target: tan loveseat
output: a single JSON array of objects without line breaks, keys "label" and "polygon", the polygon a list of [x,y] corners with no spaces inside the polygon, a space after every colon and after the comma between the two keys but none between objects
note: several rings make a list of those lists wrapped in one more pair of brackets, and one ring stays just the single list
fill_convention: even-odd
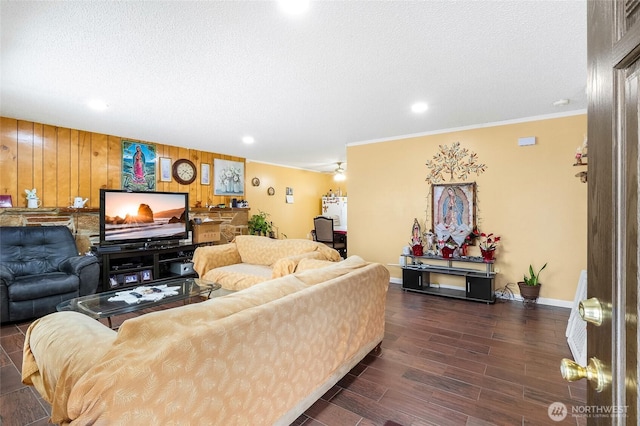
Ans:
[{"label": "tan loveseat", "polygon": [[[388,270],[379,263],[368,263],[354,256],[318,269],[309,269],[255,285],[250,288],[199,303],[147,314],[125,321],[116,333],[97,321],[76,312],[57,312],[35,321],[26,332],[22,376],[23,383],[35,386],[44,399],[52,404],[51,422],[64,424],[127,425],[255,425],[290,424],[382,341],[384,335],[385,301],[389,278]],[[316,260],[300,261],[299,269],[322,266],[329,263]]]},{"label": "tan loveseat", "polygon": [[230,290],[240,290],[270,279],[280,277],[294,272],[300,260],[305,259],[312,259],[336,261],[342,260],[339,253],[335,250],[321,243],[303,239],[290,239],[278,240],[265,237],[245,235],[236,237],[231,243],[221,245],[200,247],[195,251],[193,259],[195,270],[201,278],[220,284],[224,288]]}]

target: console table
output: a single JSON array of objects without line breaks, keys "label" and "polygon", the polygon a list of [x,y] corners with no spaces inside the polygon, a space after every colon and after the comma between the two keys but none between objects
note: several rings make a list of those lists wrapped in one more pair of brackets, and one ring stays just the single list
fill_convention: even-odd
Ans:
[{"label": "console table", "polygon": [[[495,303],[495,273],[493,267],[494,261],[486,262],[480,257],[445,258],[437,256],[424,256],[402,255],[406,261],[402,268],[403,272],[402,285],[403,290],[454,298],[491,303]],[[461,276],[465,278],[465,290],[459,289],[442,288],[431,284],[431,273],[438,274]]]}]

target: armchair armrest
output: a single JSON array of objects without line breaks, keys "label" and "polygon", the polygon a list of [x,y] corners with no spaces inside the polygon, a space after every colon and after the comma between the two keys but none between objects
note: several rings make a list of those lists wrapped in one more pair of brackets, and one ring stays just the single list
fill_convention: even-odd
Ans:
[{"label": "armchair armrest", "polygon": [[63,261],[58,265],[58,269],[62,272],[75,275],[80,275],[81,271],[86,267],[93,264],[98,262],[98,259],[94,256],[76,256],[68,258]]},{"label": "armchair armrest", "polygon": [[228,243],[228,244],[209,246],[198,247],[195,251],[193,257],[194,269],[200,277],[203,277],[209,270],[220,267],[235,264],[242,262],[241,258],[235,243]]},{"label": "armchair armrest", "polygon": [[13,272],[10,268],[5,265],[0,264],[0,280],[4,280],[6,282],[11,282],[14,280],[14,276]]}]

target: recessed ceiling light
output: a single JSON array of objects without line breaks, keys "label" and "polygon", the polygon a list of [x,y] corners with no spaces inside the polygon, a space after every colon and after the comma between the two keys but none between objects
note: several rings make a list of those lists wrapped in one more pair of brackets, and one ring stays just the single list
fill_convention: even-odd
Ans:
[{"label": "recessed ceiling light", "polygon": [[424,102],[416,102],[411,106],[411,110],[415,113],[419,114],[420,113],[424,113],[428,108],[428,104]]},{"label": "recessed ceiling light", "polygon": [[284,12],[291,15],[299,15],[305,13],[309,9],[310,1],[308,0],[279,0],[278,2],[281,9]]},{"label": "recessed ceiling light", "polygon": [[86,103],[90,108],[95,110],[98,111],[103,111],[107,109],[109,105],[105,102],[101,100],[97,99],[93,99]]},{"label": "recessed ceiling light", "polygon": [[251,136],[244,136],[242,139],[242,141],[246,144],[253,144],[255,141],[253,137]]},{"label": "recessed ceiling light", "polygon": [[567,105],[571,102],[570,101],[569,99],[560,99],[554,102],[553,101],[553,106],[562,106]]}]

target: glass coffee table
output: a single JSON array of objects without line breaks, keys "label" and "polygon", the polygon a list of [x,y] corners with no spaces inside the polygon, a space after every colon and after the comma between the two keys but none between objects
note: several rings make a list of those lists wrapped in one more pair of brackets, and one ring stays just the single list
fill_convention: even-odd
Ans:
[{"label": "glass coffee table", "polygon": [[156,281],[152,284],[131,288],[116,290],[84,296],[64,301],[57,305],[57,311],[76,311],[96,319],[107,318],[110,328],[112,328],[111,317],[118,315],[134,312],[168,303],[179,301],[186,301],[197,296],[210,297],[213,291],[220,289],[220,285],[197,278],[175,278],[167,280]]}]

